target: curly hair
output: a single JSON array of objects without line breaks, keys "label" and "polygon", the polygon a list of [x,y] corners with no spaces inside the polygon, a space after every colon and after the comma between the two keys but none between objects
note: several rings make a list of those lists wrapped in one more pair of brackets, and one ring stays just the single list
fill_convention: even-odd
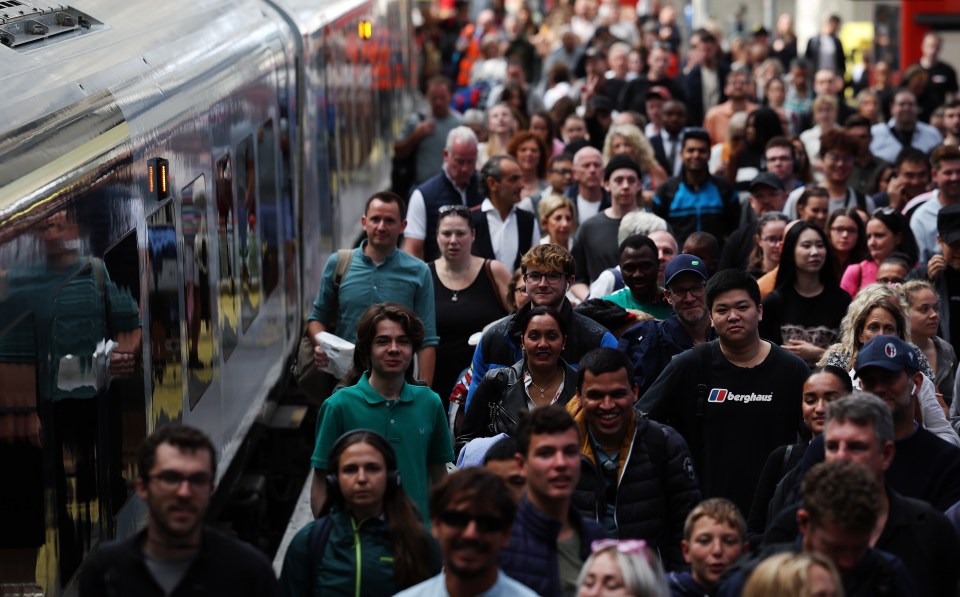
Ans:
[{"label": "curly hair", "polygon": [[636,126],[631,124],[619,124],[610,127],[605,138],[602,153],[604,163],[608,163],[614,157],[613,148],[613,141],[615,137],[622,137],[630,146],[636,160],[644,172],[648,172],[654,160],[654,154],[652,146],[640,129]]},{"label": "curly hair", "polygon": [[909,320],[906,316],[908,307],[906,299],[900,290],[885,284],[871,284],[861,289],[850,303],[847,313],[841,321],[840,332],[841,338],[839,343],[832,346],[826,351],[818,364],[823,365],[828,364],[828,356],[833,352],[842,352],[849,355],[849,364],[855,363],[857,355],[862,345],[859,338],[863,331],[867,317],[876,308],[883,308],[893,317],[897,325],[897,336],[906,341],[909,337]]},{"label": "curly hair", "polygon": [[532,267],[542,268],[549,271],[560,271],[569,276],[575,275],[575,263],[574,259],[567,249],[555,244],[543,244],[532,247],[521,259],[521,270],[524,274]]},{"label": "curly hair", "polygon": [[874,529],[880,512],[880,495],[877,489],[877,480],[864,465],[846,461],[821,462],[811,468],[804,478],[801,487],[803,502],[802,508],[809,516],[810,527],[817,527],[825,523],[833,523],[847,530],[854,531],[869,531]]}]

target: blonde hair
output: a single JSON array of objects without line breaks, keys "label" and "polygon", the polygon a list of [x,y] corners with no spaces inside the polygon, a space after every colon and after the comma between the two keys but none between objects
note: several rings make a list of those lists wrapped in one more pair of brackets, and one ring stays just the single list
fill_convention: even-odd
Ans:
[{"label": "blonde hair", "polygon": [[567,197],[556,195],[550,195],[542,198],[538,206],[538,213],[541,229],[546,231],[548,218],[557,210],[563,208],[569,209],[573,219],[573,225],[574,231],[576,226],[576,207],[572,200]]},{"label": "blonde hair", "polygon": [[822,366],[828,364],[827,360],[830,355],[839,351],[850,356],[848,366],[853,366],[861,345],[859,339],[868,316],[875,308],[881,308],[887,311],[896,321],[898,328],[898,337],[905,341],[910,341],[910,322],[907,316],[908,307],[906,298],[901,290],[885,284],[875,283],[862,288],[852,300],[840,326],[841,339],[839,343],[832,346],[825,352],[818,365]]},{"label": "blonde hair", "polygon": [[638,164],[645,173],[649,171],[654,159],[654,154],[652,146],[637,126],[630,124],[621,124],[611,126],[606,135],[602,152],[603,162],[607,163],[614,157],[613,150],[613,141],[615,137],[620,137],[626,140],[633,150]]},{"label": "blonde hair", "polygon": [[812,567],[819,566],[827,570],[832,578],[838,596],[843,597],[843,588],[837,569],[828,558],[817,552],[803,552],[801,553],[780,553],[766,559],[752,572],[743,589],[742,597],[765,597],[773,595],[780,597],[806,597],[810,596],[809,585],[810,571]]}]

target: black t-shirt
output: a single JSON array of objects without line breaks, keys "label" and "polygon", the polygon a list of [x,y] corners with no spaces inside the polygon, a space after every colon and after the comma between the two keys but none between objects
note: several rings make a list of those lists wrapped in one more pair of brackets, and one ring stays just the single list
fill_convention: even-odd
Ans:
[{"label": "black t-shirt", "polygon": [[801,340],[809,342],[821,348],[826,348],[839,340],[840,323],[846,312],[851,300],[850,296],[838,286],[826,287],[819,295],[812,297],[805,297],[798,294],[792,285],[785,285],[766,296],[763,301],[763,318],[759,329],[761,337],[781,345],[792,340]]},{"label": "black t-shirt", "polygon": [[[749,369],[733,365],[722,354],[717,340],[675,357],[652,386],[637,403],[637,408],[659,422],[671,425],[681,433],[690,445],[701,480],[704,497],[722,496],[732,500],[744,512],[748,512],[757,482],[768,455],[778,446],[794,442],[800,419],[802,384],[809,370],[802,360],[776,345],[771,345],[769,355],[761,364]],[[704,349],[709,351],[706,368],[701,363]],[[705,402],[697,384],[707,385]]]},{"label": "black t-shirt", "polygon": [[956,72],[952,66],[941,61],[937,61],[928,69],[924,69],[930,77],[929,81],[928,88],[932,96],[932,102],[935,106],[939,106],[945,102],[947,94],[952,93],[957,93],[960,89]]}]

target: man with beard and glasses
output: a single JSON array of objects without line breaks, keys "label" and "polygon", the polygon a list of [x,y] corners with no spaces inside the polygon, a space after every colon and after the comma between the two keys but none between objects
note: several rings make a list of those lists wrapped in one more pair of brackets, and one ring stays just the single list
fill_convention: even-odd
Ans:
[{"label": "man with beard and glasses", "polygon": [[216,474],[215,449],[209,438],[197,429],[179,424],[170,424],[153,433],[141,447],[138,462],[139,475],[135,482],[136,493],[147,506],[149,514],[146,528],[131,538],[106,544],[88,557],[81,575],[79,594],[84,597],[100,597],[105,595],[170,596],[212,595],[257,596],[279,595],[279,588],[269,560],[255,548],[203,524],[213,491]]},{"label": "man with beard and glasses", "polygon": [[503,573],[496,564],[501,550],[508,545],[517,505],[499,475],[485,469],[475,467],[461,470],[448,476],[434,488],[430,501],[433,535],[440,544],[444,566],[443,571],[438,575],[399,593],[398,597],[426,597],[443,596],[472,597],[482,595],[486,597],[530,597],[537,595],[522,584]]}]

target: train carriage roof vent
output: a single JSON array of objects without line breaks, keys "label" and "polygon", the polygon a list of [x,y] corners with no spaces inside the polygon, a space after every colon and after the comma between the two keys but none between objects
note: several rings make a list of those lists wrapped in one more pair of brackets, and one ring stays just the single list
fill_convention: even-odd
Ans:
[{"label": "train carriage roof vent", "polygon": [[66,5],[45,5],[35,4],[28,0],[0,0],[0,44],[21,51],[31,50],[52,43],[57,43],[105,28],[103,23],[76,9]]}]

